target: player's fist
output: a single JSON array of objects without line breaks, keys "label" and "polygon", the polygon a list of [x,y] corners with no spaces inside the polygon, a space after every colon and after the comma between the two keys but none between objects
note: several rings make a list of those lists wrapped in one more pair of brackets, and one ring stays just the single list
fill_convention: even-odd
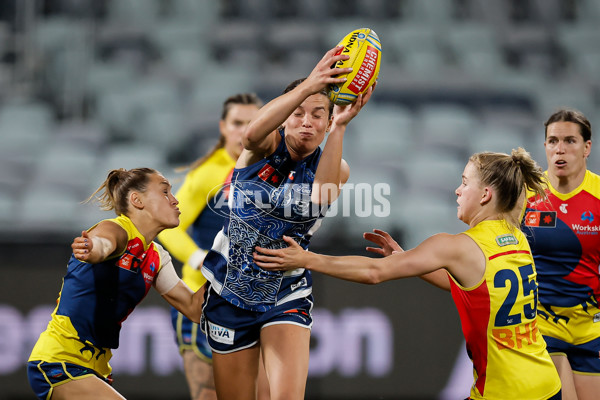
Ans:
[{"label": "player's fist", "polygon": [[73,255],[78,259],[82,261],[87,261],[91,253],[93,246],[93,241],[89,237],[87,231],[82,231],[81,236],[75,237],[71,245],[73,251]]}]

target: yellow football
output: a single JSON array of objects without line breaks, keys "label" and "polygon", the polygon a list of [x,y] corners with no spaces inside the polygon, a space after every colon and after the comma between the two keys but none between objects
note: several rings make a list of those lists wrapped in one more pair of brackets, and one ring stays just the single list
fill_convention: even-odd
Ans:
[{"label": "yellow football", "polygon": [[352,67],[353,71],[345,75],[348,79],[341,84],[329,84],[329,96],[330,100],[339,105],[347,105],[352,103],[376,81],[378,76],[381,62],[381,44],[377,34],[371,28],[361,28],[351,32],[342,39],[337,45],[345,47],[336,54],[347,54],[350,58],[346,60],[340,60],[331,67],[345,68]]}]

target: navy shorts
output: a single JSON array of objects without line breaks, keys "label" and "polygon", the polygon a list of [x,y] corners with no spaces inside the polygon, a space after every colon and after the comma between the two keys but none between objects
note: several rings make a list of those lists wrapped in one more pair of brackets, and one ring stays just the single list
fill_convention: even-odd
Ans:
[{"label": "navy shorts", "polygon": [[50,398],[55,387],[73,380],[85,378],[89,376],[95,376],[109,384],[113,384],[111,377],[105,378],[89,368],[66,362],[59,362],[51,363],[40,361],[29,361],[27,373],[30,385],[38,399],[45,400]]},{"label": "navy shorts", "polygon": [[547,345],[547,350],[550,355],[557,355],[564,354],[567,358],[571,366],[571,369],[576,373],[595,374],[600,374],[600,338],[597,338],[588,342],[578,345],[574,345],[558,339],[548,336],[543,336],[544,339]]},{"label": "navy shorts", "polygon": [[185,350],[192,350],[201,359],[208,363],[212,363],[212,352],[207,342],[206,335],[202,331],[199,325],[192,321],[176,309],[171,306],[171,314],[172,324],[175,331],[175,336],[176,342],[181,353]]},{"label": "navy shorts", "polygon": [[208,343],[214,352],[225,354],[252,347],[259,342],[261,328],[275,324],[294,324],[310,329],[312,325],[312,317],[311,313],[313,304],[312,296],[295,299],[277,306],[265,312],[257,312],[243,309],[233,305],[221,297],[209,286],[205,299],[201,324],[204,331],[207,335]]}]

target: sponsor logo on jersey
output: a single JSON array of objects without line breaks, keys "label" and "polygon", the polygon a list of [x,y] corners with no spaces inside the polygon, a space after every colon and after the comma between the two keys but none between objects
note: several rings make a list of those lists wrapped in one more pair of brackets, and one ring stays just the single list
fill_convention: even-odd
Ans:
[{"label": "sponsor logo on jersey", "polygon": [[[492,329],[492,335],[497,347],[499,350],[512,349],[520,349],[526,346],[536,345],[534,344],[537,343],[538,333],[537,320],[533,320],[532,322],[522,325],[518,324],[501,328],[496,328]],[[512,321],[507,320],[507,323],[512,324]]]},{"label": "sponsor logo on jersey", "polygon": [[566,203],[564,203],[559,206],[559,209],[562,213],[567,214],[567,208],[568,204]]},{"label": "sponsor logo on jersey", "polygon": [[116,263],[119,268],[127,270],[136,274],[140,272],[142,262],[144,261],[145,255],[143,248],[142,243],[140,239],[137,237],[129,241],[126,251],[118,258]]},{"label": "sponsor logo on jersey", "polygon": [[519,243],[515,236],[511,234],[505,234],[503,235],[497,236],[495,239],[497,244],[502,247],[504,246],[511,245],[515,245]]},{"label": "sponsor logo on jersey", "polygon": [[594,215],[589,211],[584,211],[581,216],[581,220],[583,221],[587,221],[590,223],[594,221]]},{"label": "sponsor logo on jersey", "polygon": [[593,323],[600,322],[600,313],[596,313],[593,317],[593,322],[595,322]]},{"label": "sponsor logo on jersey", "polygon": [[592,225],[585,225],[573,224],[572,223],[571,228],[576,234],[583,235],[598,235],[598,232],[600,232],[600,226],[596,225],[590,226]]},{"label": "sponsor logo on jersey", "polygon": [[132,254],[126,251],[119,259],[117,264],[119,268],[127,270],[134,273],[138,273],[140,270],[140,265],[142,260],[136,257]]},{"label": "sponsor logo on jersey", "polygon": [[528,211],[525,218],[525,225],[533,227],[556,227],[556,211]]},{"label": "sponsor logo on jersey", "polygon": [[284,175],[282,174],[272,166],[268,164],[264,164],[266,165],[259,171],[258,176],[260,179],[272,186],[279,187],[284,180]]},{"label": "sponsor logo on jersey", "polygon": [[154,276],[149,274],[145,272],[143,272],[143,275],[144,279],[147,284],[151,284],[153,282],[154,278]]},{"label": "sponsor logo on jersey", "polygon": [[212,323],[208,320],[209,330],[209,334],[211,338],[217,342],[225,344],[233,344],[234,337],[235,333],[235,330],[229,329],[216,324]]}]

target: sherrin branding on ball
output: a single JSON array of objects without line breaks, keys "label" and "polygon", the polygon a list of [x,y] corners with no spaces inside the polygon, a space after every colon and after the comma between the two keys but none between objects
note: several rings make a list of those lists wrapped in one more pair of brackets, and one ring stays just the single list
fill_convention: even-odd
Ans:
[{"label": "sherrin branding on ball", "polygon": [[330,100],[339,105],[347,105],[352,103],[374,83],[377,79],[381,62],[381,44],[377,35],[371,28],[361,28],[351,32],[342,39],[337,46],[345,46],[336,54],[345,54],[351,57],[347,60],[340,60],[331,67],[346,68],[350,67],[354,69],[346,75],[347,80],[342,83],[329,85],[329,96]]}]

